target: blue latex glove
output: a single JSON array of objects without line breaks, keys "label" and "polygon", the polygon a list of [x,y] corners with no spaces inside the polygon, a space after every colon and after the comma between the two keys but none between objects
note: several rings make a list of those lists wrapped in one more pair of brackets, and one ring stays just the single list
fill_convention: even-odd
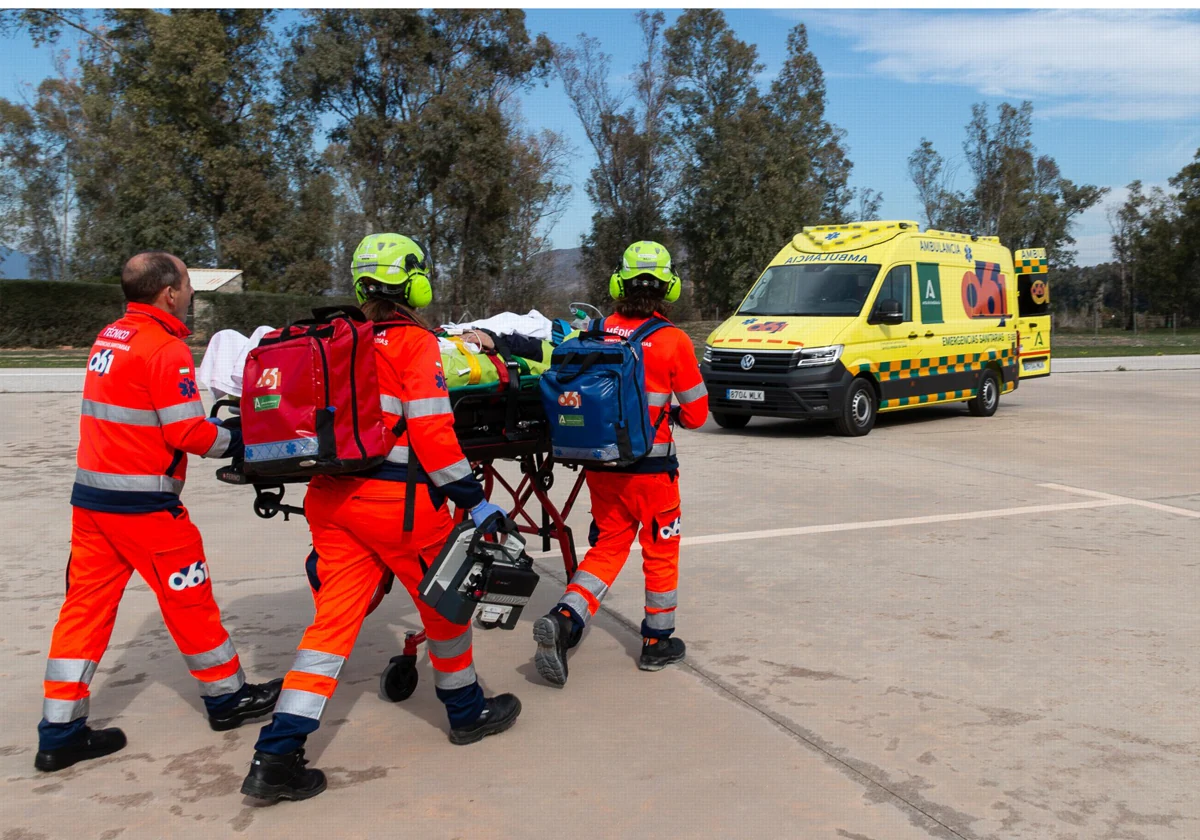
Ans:
[{"label": "blue latex glove", "polygon": [[476,528],[483,529],[487,533],[494,533],[503,519],[507,517],[507,512],[499,506],[485,500],[469,511]]}]

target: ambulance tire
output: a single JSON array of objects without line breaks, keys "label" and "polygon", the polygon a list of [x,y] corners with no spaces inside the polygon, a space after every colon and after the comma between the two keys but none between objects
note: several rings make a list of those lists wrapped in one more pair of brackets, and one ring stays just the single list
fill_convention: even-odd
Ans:
[{"label": "ambulance tire", "polygon": [[416,656],[399,655],[391,658],[380,678],[380,695],[391,702],[400,702],[411,696],[418,685],[419,675],[416,669]]},{"label": "ambulance tire", "polygon": [[847,388],[841,412],[835,420],[837,431],[844,436],[864,436],[872,430],[878,413],[878,400],[874,389],[868,381],[862,378],[855,378]]},{"label": "ambulance tire", "polygon": [[719,413],[713,412],[712,417],[720,428],[735,430],[745,428],[751,419],[751,415],[736,415]]},{"label": "ambulance tire", "polygon": [[993,369],[989,368],[984,370],[980,378],[976,397],[968,401],[968,407],[971,414],[978,417],[989,417],[995,414],[999,405],[1000,389],[999,378]]}]

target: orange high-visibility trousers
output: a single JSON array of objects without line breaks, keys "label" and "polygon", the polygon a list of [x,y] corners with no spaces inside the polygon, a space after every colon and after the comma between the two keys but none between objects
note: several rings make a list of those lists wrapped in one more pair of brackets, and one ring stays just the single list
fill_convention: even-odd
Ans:
[{"label": "orange high-visibility trousers", "polygon": [[593,523],[590,536],[591,548],[580,563],[559,605],[569,609],[578,623],[586,623],[595,613],[626,562],[635,536],[641,544],[645,582],[645,613],[641,634],[651,638],[667,638],[674,632],[678,585],[681,524],[678,473],[632,474],[589,471],[585,479],[591,495]]},{"label": "orange high-visibility trousers", "polygon": [[320,478],[312,481],[304,503],[315,547],[307,567],[316,609],[314,620],[304,633],[291,669],[287,674],[272,722],[264,728],[255,749],[276,754],[290,752],[302,745],[306,736],[317,729],[326,704],[336,689],[340,672],[351,652],[376,589],[389,568],[411,596],[423,621],[438,695],[446,704],[452,727],[478,718],[483,700],[474,669],[470,625],[454,625],[418,598],[419,582],[444,545],[455,525],[446,507],[434,508],[427,485],[419,484],[416,489],[413,533],[403,533],[405,486],[403,482],[350,478]]},{"label": "orange high-visibility trousers", "polygon": [[67,594],[53,632],[44,685],[44,721],[51,724],[68,724],[88,716],[90,681],[108,645],[124,588],[135,569],[156,594],[165,624],[206,701],[238,691],[245,682],[237,652],[222,622],[215,602],[200,533],[182,507],[169,511],[133,514],[104,513],[75,507],[73,511],[71,555],[67,573]]}]

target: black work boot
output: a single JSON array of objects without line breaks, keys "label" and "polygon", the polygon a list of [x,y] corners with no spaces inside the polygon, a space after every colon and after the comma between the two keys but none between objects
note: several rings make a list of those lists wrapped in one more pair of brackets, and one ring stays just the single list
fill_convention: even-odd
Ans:
[{"label": "black work boot", "polygon": [[235,728],[250,720],[270,714],[277,703],[282,687],[283,679],[279,678],[263,684],[246,684],[244,694],[233,707],[227,711],[209,715],[210,726],[215,731],[223,731]]},{"label": "black work boot", "polygon": [[653,639],[644,637],[642,650],[638,665],[639,669],[646,671],[655,671],[660,670],[669,664],[685,659],[686,648],[685,643],[680,639],[673,637],[665,639]]},{"label": "black work boot", "polygon": [[567,650],[573,646],[572,640],[578,644],[578,635],[570,618],[557,611],[553,611],[533,622],[533,636],[538,645],[534,660],[536,669],[545,680],[553,685],[564,686],[568,678]]},{"label": "black work boot", "polygon": [[35,757],[35,769],[44,772],[52,772],[64,769],[82,761],[98,758],[117,752],[126,746],[127,740],[122,730],[118,728],[95,730],[85,726],[77,740],[71,745],[51,750],[39,750]]},{"label": "black work boot", "polygon": [[241,793],[257,799],[274,802],[284,799],[295,801],[311,798],[323,792],[327,786],[326,778],[321,770],[306,768],[307,761],[304,757],[304,749],[300,748],[290,753],[279,755],[256,751],[249,772],[241,785]]},{"label": "black work boot", "polygon": [[518,698],[509,692],[485,700],[484,709],[476,720],[463,726],[449,730],[449,739],[453,744],[462,745],[473,743],[483,739],[484,737],[505,731],[514,724],[521,711],[521,704]]}]

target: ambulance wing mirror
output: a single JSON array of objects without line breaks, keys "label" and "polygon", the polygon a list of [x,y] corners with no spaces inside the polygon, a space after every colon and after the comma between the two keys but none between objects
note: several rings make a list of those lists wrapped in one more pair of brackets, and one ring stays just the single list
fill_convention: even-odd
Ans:
[{"label": "ambulance wing mirror", "polygon": [[904,322],[903,308],[901,302],[892,298],[879,301],[876,305],[875,309],[868,321],[869,324],[898,325]]}]

